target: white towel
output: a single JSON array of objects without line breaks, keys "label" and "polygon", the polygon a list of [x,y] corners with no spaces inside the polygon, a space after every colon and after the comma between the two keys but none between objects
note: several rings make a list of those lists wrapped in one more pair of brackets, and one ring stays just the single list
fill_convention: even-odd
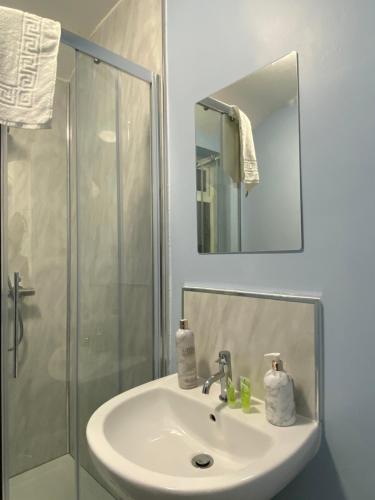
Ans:
[{"label": "white towel", "polygon": [[239,130],[240,152],[241,179],[244,184],[246,193],[248,193],[253,186],[259,183],[259,174],[254,143],[251,123],[250,120],[246,114],[240,110],[238,106],[232,106],[234,116],[238,123]]},{"label": "white towel", "polygon": [[60,23],[21,11],[0,6],[0,123],[4,125],[30,129],[49,128],[52,116],[57,64],[57,57],[61,32]]}]

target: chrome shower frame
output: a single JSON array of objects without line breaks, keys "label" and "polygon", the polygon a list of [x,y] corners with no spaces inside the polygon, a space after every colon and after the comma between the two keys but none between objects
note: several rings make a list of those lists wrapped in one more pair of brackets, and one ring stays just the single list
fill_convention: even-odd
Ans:
[{"label": "chrome shower frame", "polygon": [[[153,374],[155,379],[164,374],[164,368],[166,364],[164,357],[164,350],[168,340],[164,337],[168,332],[162,332],[162,325],[166,325],[167,293],[163,286],[166,282],[165,271],[165,258],[164,253],[167,247],[165,229],[165,222],[162,218],[165,212],[166,194],[166,186],[161,184],[166,175],[162,168],[161,156],[162,152],[161,104],[162,96],[161,80],[159,75],[96,44],[69,31],[62,30],[61,37],[61,43],[70,47],[77,53],[82,53],[107,64],[131,76],[148,83],[150,88],[151,130],[151,161],[153,198],[152,205],[153,261],[153,311],[154,353]],[[7,305],[8,287],[7,278],[8,274],[7,255],[7,216],[7,130],[6,126],[1,126],[0,137],[1,156],[0,161],[0,229],[1,246],[0,265],[1,291],[1,428],[1,452],[2,484],[1,488],[2,500],[9,500],[9,469],[7,457],[8,441],[8,422],[7,407],[8,395],[7,380],[8,376],[7,369],[7,324],[8,318]],[[77,498],[79,498],[79,483],[78,470],[79,464],[77,459],[76,464],[76,484]],[[71,127],[68,119],[67,130],[68,148],[72,137]],[[70,155],[68,155],[68,172],[70,172]],[[71,360],[73,365],[77,364],[78,358]],[[78,399],[77,389],[74,396]]]}]

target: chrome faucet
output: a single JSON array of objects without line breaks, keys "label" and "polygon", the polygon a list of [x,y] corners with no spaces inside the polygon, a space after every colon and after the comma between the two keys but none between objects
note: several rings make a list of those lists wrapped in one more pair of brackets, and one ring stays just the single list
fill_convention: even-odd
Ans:
[{"label": "chrome faucet", "polygon": [[219,357],[217,361],[219,364],[219,372],[211,376],[204,382],[202,390],[202,394],[208,394],[213,383],[216,381],[220,380],[221,388],[221,393],[219,397],[222,401],[227,402],[227,386],[228,378],[232,379],[231,356],[230,351],[219,351]]}]

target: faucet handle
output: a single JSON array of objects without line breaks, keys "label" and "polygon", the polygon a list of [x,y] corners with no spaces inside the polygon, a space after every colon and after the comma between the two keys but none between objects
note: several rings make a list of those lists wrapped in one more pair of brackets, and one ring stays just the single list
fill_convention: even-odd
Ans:
[{"label": "faucet handle", "polygon": [[219,352],[219,357],[217,361],[218,361],[221,368],[224,372],[226,377],[228,377],[232,380],[232,373],[231,356],[230,351],[225,350]]},{"label": "faucet handle", "polygon": [[230,363],[231,357],[230,352],[226,350],[219,352],[219,358],[215,361],[218,363],[223,364],[225,365]]}]

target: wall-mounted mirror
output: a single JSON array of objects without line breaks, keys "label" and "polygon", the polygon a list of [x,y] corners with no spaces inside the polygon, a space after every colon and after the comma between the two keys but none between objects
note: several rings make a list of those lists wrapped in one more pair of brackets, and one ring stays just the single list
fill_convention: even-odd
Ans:
[{"label": "wall-mounted mirror", "polygon": [[240,80],[199,101],[195,107],[196,145],[196,172],[198,251],[202,253],[225,253],[298,251],[302,249],[302,224],[299,139],[298,67],[296,51],[262,68]]}]

